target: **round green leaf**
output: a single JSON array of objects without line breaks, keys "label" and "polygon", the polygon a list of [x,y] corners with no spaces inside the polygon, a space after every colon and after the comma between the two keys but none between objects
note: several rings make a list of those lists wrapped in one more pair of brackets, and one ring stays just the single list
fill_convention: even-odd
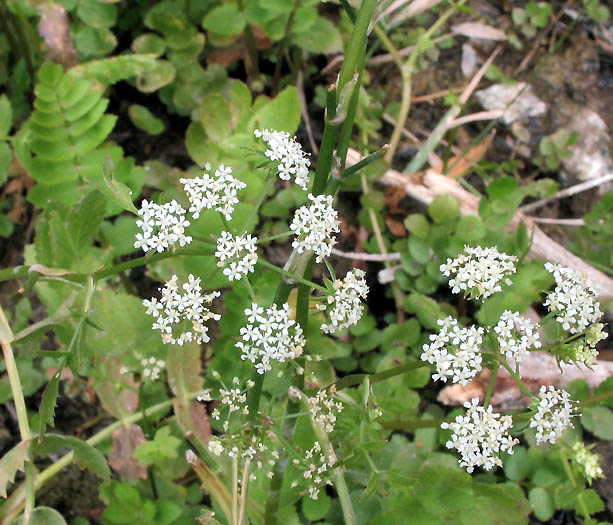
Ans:
[{"label": "round green leaf", "polygon": [[152,54],[156,56],[160,56],[166,51],[166,43],[160,36],[150,33],[146,33],[136,38],[132,43],[132,49],[135,53],[144,54]]},{"label": "round green leaf", "polygon": [[438,223],[443,223],[450,222],[457,218],[459,211],[459,204],[456,198],[450,195],[438,195],[430,205],[428,209],[428,213],[433,220]]},{"label": "round green leaf", "polygon": [[331,506],[331,499],[324,491],[320,491],[317,499],[313,499],[308,496],[303,497],[302,502],[302,510],[306,518],[311,521],[318,521],[325,517]]},{"label": "round green leaf", "polygon": [[418,237],[422,238],[426,238],[428,234],[430,227],[429,222],[423,214],[411,214],[405,218],[404,223],[405,226],[410,233]]},{"label": "round green leaf", "polygon": [[307,30],[294,34],[294,40],[296,44],[305,50],[315,53],[333,53],[342,51],[343,45],[342,38],[339,29],[327,19],[319,17]]},{"label": "round green leaf", "polygon": [[475,216],[464,216],[459,222],[456,229],[456,233],[464,242],[473,242],[482,239],[486,233],[486,229],[481,219]]},{"label": "round green leaf", "polygon": [[236,35],[242,32],[246,24],[243,13],[239,11],[237,6],[233,4],[226,4],[214,8],[206,15],[202,23],[203,28],[218,34],[226,36]]}]

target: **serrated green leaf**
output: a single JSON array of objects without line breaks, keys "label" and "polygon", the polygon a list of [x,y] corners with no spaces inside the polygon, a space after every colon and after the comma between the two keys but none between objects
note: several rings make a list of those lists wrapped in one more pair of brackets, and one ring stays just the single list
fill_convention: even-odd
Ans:
[{"label": "serrated green leaf", "polygon": [[46,431],[47,425],[54,426],[55,409],[59,391],[60,376],[59,372],[52,376],[45,388],[39,408],[39,435],[43,435]]},{"label": "serrated green leaf", "polygon": [[167,459],[173,459],[178,457],[178,448],[181,444],[181,440],[171,435],[170,434],[170,427],[166,426],[159,429],[156,433],[153,441],[148,441],[139,445],[134,449],[133,456],[140,463],[144,465],[148,465],[160,463]]},{"label": "serrated green leaf", "polygon": [[35,449],[37,453],[42,455],[53,454],[63,448],[69,448],[74,451],[76,463],[83,468],[86,468],[95,474],[103,480],[110,480],[110,471],[105,456],[98,450],[88,443],[73,436],[69,436],[57,434],[45,434],[42,438],[41,442],[35,444]]},{"label": "serrated green leaf", "polygon": [[159,62],[155,57],[149,54],[127,54],[97,60],[93,60],[77,65],[70,69],[69,74],[71,76],[85,79],[98,86],[103,88],[121,81],[154,71],[158,66]]},{"label": "serrated green leaf", "polygon": [[13,483],[17,471],[24,471],[25,463],[28,459],[29,452],[31,441],[21,441],[1,457],[0,462],[0,496],[6,499],[7,495],[6,489],[8,483]]}]

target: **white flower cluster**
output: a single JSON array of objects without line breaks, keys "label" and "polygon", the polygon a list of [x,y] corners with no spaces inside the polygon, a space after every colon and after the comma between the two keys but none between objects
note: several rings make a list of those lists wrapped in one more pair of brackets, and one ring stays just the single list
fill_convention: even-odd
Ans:
[{"label": "white flower cluster", "polygon": [[214,255],[218,259],[217,266],[224,268],[223,273],[227,276],[230,281],[239,280],[244,276],[253,271],[258,260],[256,243],[258,239],[248,234],[238,236],[234,236],[228,232],[222,231],[220,236],[217,240],[217,250]]},{"label": "white flower cluster", "polygon": [[322,324],[321,328],[326,333],[335,333],[356,324],[362,316],[364,307],[361,301],[366,299],[369,289],[364,278],[365,272],[359,269],[353,269],[347,273],[345,277],[342,281],[337,279],[333,284],[334,290],[334,294],[328,296],[326,300],[327,304],[318,305],[318,309],[325,310],[332,304],[332,307],[329,313],[330,323]]},{"label": "white flower cluster", "polygon": [[254,131],[254,135],[267,143],[268,148],[264,154],[272,161],[278,161],[278,175],[283,180],[289,180],[293,175],[297,184],[304,190],[308,190],[309,180],[309,170],[310,162],[307,156],[302,150],[301,145],[287,132],[265,129],[258,129]]},{"label": "white flower cluster", "polygon": [[544,305],[549,307],[549,311],[556,313],[556,321],[561,324],[563,328],[573,334],[583,333],[591,324],[596,323],[602,315],[595,290],[589,284],[584,276],[572,269],[563,267],[558,264],[547,263],[544,265],[546,270],[553,274],[556,283],[556,287],[553,292],[549,293]]},{"label": "white flower cluster", "polygon": [[458,293],[462,290],[474,298],[479,297],[486,298],[502,290],[500,282],[516,271],[515,267],[516,257],[501,253],[494,247],[483,248],[479,247],[472,247],[465,245],[464,252],[455,259],[447,259],[447,263],[440,266],[440,271],[447,277],[455,275],[449,282],[453,293]]},{"label": "white flower cluster", "polygon": [[496,333],[501,352],[508,358],[512,358],[518,363],[522,361],[524,357],[528,356],[530,348],[539,348],[542,346],[539,340],[538,325],[523,317],[516,312],[507,311],[503,312],[498,323],[493,329]]},{"label": "white flower cluster", "polygon": [[142,229],[142,233],[137,233],[134,248],[142,248],[145,253],[151,250],[161,252],[177,243],[182,247],[192,242],[192,237],[185,234],[185,228],[191,224],[185,218],[186,211],[174,200],[168,203],[160,205],[143,199],[138,215],[142,218],[136,221],[137,226]]},{"label": "white flower cluster", "polygon": [[290,228],[297,237],[292,244],[299,254],[308,251],[313,251],[317,256],[316,261],[321,262],[325,257],[329,257],[332,249],[336,242],[333,233],[339,233],[338,213],[333,207],[333,197],[329,195],[314,196],[310,193],[307,198],[313,203],[309,205],[304,205],[297,210],[293,218]]},{"label": "white flower cluster", "polygon": [[463,403],[468,410],[466,415],[458,415],[453,423],[442,422],[441,429],[451,429],[453,433],[450,440],[446,444],[447,448],[451,449],[455,448],[461,455],[460,466],[465,467],[468,473],[472,473],[475,467],[482,467],[486,470],[490,470],[495,466],[502,466],[502,461],[499,456],[499,452],[513,453],[513,446],[519,441],[510,437],[508,433],[513,424],[511,416],[503,416],[492,412],[491,405],[486,409],[479,405],[479,398],[473,398],[471,402]]},{"label": "white flower cluster", "polygon": [[484,331],[482,327],[459,328],[457,320],[450,316],[437,322],[442,327],[438,334],[429,336],[431,344],[424,345],[420,359],[436,366],[437,372],[432,376],[435,382],[440,379],[445,383],[449,377],[454,382],[465,386],[481,369],[482,358],[480,351]]},{"label": "white flower cluster", "polygon": [[[304,461],[302,462],[298,459],[293,459],[293,464],[297,466],[302,463],[304,468],[303,473],[303,478],[310,481],[308,488],[309,495],[312,499],[317,500],[322,484],[333,485],[327,474],[336,462],[334,457],[328,456],[323,452],[320,444],[316,441],[311,449],[306,451]],[[295,480],[291,485],[293,489],[299,484]]]},{"label": "white flower cluster", "polygon": [[568,427],[575,428],[570,419],[574,416],[574,407],[572,406],[569,393],[563,390],[557,390],[552,386],[542,386],[539,393],[540,400],[536,408],[536,413],[532,416],[529,427],[536,428],[536,442],[540,445],[548,442],[554,444],[564,433]]},{"label": "white flower cluster", "polygon": [[342,403],[334,401],[333,395],[336,391],[336,387],[332,386],[329,393],[325,390],[321,390],[313,397],[307,398],[307,403],[312,419],[316,422],[328,433],[333,433],[338,415],[342,411],[343,407]]},{"label": "white flower cluster", "polygon": [[165,367],[166,365],[165,361],[156,359],[154,356],[149,358],[145,358],[141,360],[141,364],[143,368],[142,374],[145,379],[149,379],[152,381],[156,381],[159,377],[161,372]]},{"label": "white flower cluster", "polygon": [[[176,275],[160,289],[162,296],[159,301],[155,298],[143,301],[143,305],[147,308],[147,314],[157,318],[152,329],[162,332],[162,339],[165,344],[171,343],[181,346],[186,342],[194,340],[199,344],[210,340],[208,334],[208,328],[204,323],[211,319],[218,321],[221,316],[212,312],[208,307],[216,297],[220,297],[220,292],[215,291],[208,294],[203,294],[199,279],[190,274],[187,282],[179,288],[178,279]],[[176,329],[185,328],[185,323],[189,327],[175,338]]]},{"label": "white flower cluster", "polygon": [[226,220],[230,221],[234,210],[234,206],[238,203],[237,192],[245,188],[246,184],[232,176],[232,169],[221,164],[216,170],[213,175],[209,173],[211,169],[210,165],[206,163],[204,176],[197,178],[181,178],[180,182],[183,186],[191,205],[189,210],[197,220],[202,210],[214,209],[224,215]]},{"label": "white flower cluster", "polygon": [[295,320],[289,318],[290,312],[289,304],[285,303],[280,309],[275,304],[265,309],[254,303],[244,312],[249,324],[245,327],[241,328],[240,333],[242,340],[236,343],[236,347],[242,351],[241,359],[251,361],[260,375],[272,369],[271,361],[285,362],[300,355],[306,342],[303,336],[303,330]]},{"label": "white flower cluster", "polygon": [[573,455],[572,458],[573,462],[579,467],[590,485],[595,478],[604,478],[604,473],[600,466],[600,456],[590,451],[593,446],[587,447],[585,445],[582,441],[576,441],[572,446]]}]

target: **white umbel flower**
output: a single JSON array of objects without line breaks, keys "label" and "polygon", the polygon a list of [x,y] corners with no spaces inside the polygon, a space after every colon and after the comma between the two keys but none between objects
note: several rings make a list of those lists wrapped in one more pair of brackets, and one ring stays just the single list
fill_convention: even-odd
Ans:
[{"label": "white umbel flower", "polygon": [[189,210],[197,220],[202,210],[214,209],[224,215],[227,221],[231,220],[234,207],[239,201],[237,197],[237,192],[245,188],[247,184],[232,176],[232,169],[221,164],[216,170],[212,176],[209,172],[211,166],[207,164],[203,176],[199,178],[181,178],[180,182],[183,186],[191,205]]},{"label": "white umbel flower", "polygon": [[334,293],[326,298],[327,304],[323,304],[317,307],[323,311],[331,307],[328,313],[329,323],[324,323],[321,327],[324,333],[335,333],[356,324],[361,319],[364,309],[362,301],[366,299],[369,291],[369,289],[364,278],[365,272],[359,269],[351,269],[342,281],[337,279],[333,284]]},{"label": "white umbel flower", "polygon": [[160,300],[154,298],[142,301],[147,310],[147,314],[156,318],[152,328],[161,331],[163,342],[182,346],[185,342],[194,341],[199,344],[209,342],[208,327],[204,324],[211,319],[218,321],[221,316],[212,312],[208,307],[216,297],[220,297],[220,292],[216,291],[203,295],[199,279],[190,274],[186,283],[179,287],[178,279],[176,275],[161,289],[162,296]]},{"label": "white umbel flower", "polygon": [[220,236],[217,240],[217,250],[214,255],[217,259],[217,266],[223,268],[223,273],[227,276],[230,281],[239,280],[244,276],[253,271],[258,260],[257,251],[257,238],[247,234],[238,236],[234,236],[228,232],[222,231]]},{"label": "white umbel flower", "polygon": [[453,293],[458,293],[462,291],[474,298],[481,297],[486,298],[502,290],[500,282],[504,280],[510,282],[507,277],[516,271],[515,266],[517,258],[500,252],[494,247],[483,248],[479,247],[472,247],[465,245],[464,252],[455,259],[447,259],[447,263],[440,265],[440,271],[447,277],[455,275],[449,282]]},{"label": "white umbel flower", "polygon": [[437,322],[441,327],[440,333],[429,336],[431,343],[423,346],[423,352],[420,359],[436,366],[436,372],[432,377],[434,381],[441,380],[445,382],[450,378],[455,383],[466,385],[482,368],[482,357],[480,351],[484,331],[482,327],[459,328],[457,320],[450,316]]},{"label": "white umbel flower", "polygon": [[280,309],[274,304],[266,309],[253,302],[251,308],[246,309],[244,313],[249,323],[240,330],[241,340],[236,343],[236,347],[242,351],[241,359],[251,361],[260,375],[272,369],[271,362],[276,361],[283,363],[300,355],[306,343],[302,329],[296,321],[289,318],[290,312],[289,304],[285,303]]},{"label": "white umbel flower", "polygon": [[158,359],[154,357],[146,358],[141,360],[141,364],[143,368],[142,373],[143,377],[148,380],[155,381],[159,378],[160,374],[166,365],[165,361]]},{"label": "white umbel flower", "polygon": [[293,175],[296,183],[304,190],[308,190],[309,180],[309,171],[310,161],[307,155],[302,151],[302,147],[290,134],[286,132],[267,129],[256,129],[253,134],[267,143],[268,148],[264,154],[272,161],[278,162],[278,176],[283,180],[290,180]]},{"label": "white umbel flower", "polygon": [[333,207],[333,197],[329,195],[320,195],[316,197],[309,193],[308,198],[313,204],[300,207],[294,215],[290,228],[296,236],[292,246],[300,253],[307,251],[313,251],[317,256],[315,261],[320,262],[326,257],[330,257],[332,248],[337,243],[332,233],[339,233],[338,213]]},{"label": "white umbel flower", "polygon": [[508,431],[513,426],[512,417],[493,413],[491,405],[486,409],[479,405],[479,398],[473,398],[471,402],[464,403],[464,407],[468,409],[467,414],[457,416],[454,423],[442,423],[440,428],[451,429],[453,433],[450,440],[445,444],[448,449],[455,449],[461,454],[460,466],[465,467],[468,473],[472,473],[475,467],[481,467],[489,471],[495,466],[502,466],[502,461],[499,456],[499,452],[513,453],[513,446],[519,441],[509,436]]},{"label": "white umbel flower", "polygon": [[539,340],[538,325],[523,317],[516,312],[504,311],[494,329],[496,333],[501,352],[508,358],[513,359],[518,363],[520,362],[528,355],[531,348],[539,348],[542,346]]},{"label": "white umbel flower", "polygon": [[135,248],[142,248],[145,253],[151,250],[161,252],[177,244],[184,246],[192,242],[192,237],[185,234],[185,230],[191,223],[185,219],[186,211],[174,200],[162,205],[143,200],[138,214],[142,218],[135,222],[142,232],[136,235]]},{"label": "white umbel flower", "polygon": [[575,410],[571,403],[570,397],[569,393],[564,390],[557,390],[552,386],[542,386],[539,393],[540,400],[536,408],[536,413],[532,416],[529,427],[536,428],[536,441],[538,445],[544,444],[548,442],[554,444],[564,433],[568,427],[575,428],[570,419],[574,416]]},{"label": "white umbel flower", "polygon": [[549,293],[546,300],[543,304],[556,314],[556,321],[561,324],[563,328],[573,334],[583,333],[591,324],[596,323],[601,318],[602,314],[595,290],[589,284],[585,276],[570,268],[565,268],[558,264],[547,263],[544,265],[546,270],[553,274],[556,283],[556,287],[553,292]]}]

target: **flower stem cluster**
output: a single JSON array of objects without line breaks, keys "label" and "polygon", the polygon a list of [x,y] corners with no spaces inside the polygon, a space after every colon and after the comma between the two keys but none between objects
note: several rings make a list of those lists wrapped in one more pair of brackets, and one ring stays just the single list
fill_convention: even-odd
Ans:
[{"label": "flower stem cluster", "polygon": [[249,324],[240,330],[241,340],[236,343],[236,347],[242,351],[241,359],[251,361],[260,375],[272,369],[271,361],[284,362],[300,355],[306,343],[302,329],[296,321],[290,318],[290,306],[285,302],[280,309],[274,304],[266,309],[253,302],[251,307],[244,312]]},{"label": "flower stem cluster", "polygon": [[257,238],[248,234],[235,236],[223,230],[220,236],[217,240],[217,249],[215,253],[217,260],[217,266],[223,268],[223,273],[227,276],[230,281],[239,280],[244,276],[253,271],[258,260],[257,251]]},{"label": "flower stem cluster", "polygon": [[165,361],[157,359],[154,356],[149,358],[145,358],[141,360],[142,370],[142,376],[147,380],[155,381],[159,378],[160,374],[166,365]]},{"label": "flower stem cluster", "polygon": [[535,408],[536,412],[532,417],[530,423],[530,428],[536,428],[536,441],[538,445],[548,443],[555,444],[562,436],[568,427],[575,428],[570,419],[575,415],[575,409],[571,403],[570,394],[563,390],[557,390],[552,386],[542,386],[539,393],[540,400]]},{"label": "flower stem cluster", "polygon": [[446,263],[440,266],[440,271],[446,276],[455,276],[449,281],[453,294],[463,291],[473,299],[479,297],[486,298],[502,290],[501,281],[509,282],[507,277],[516,271],[515,266],[517,258],[500,252],[494,247],[485,248],[465,246],[464,252],[455,259],[448,259]]},{"label": "flower stem cluster", "polygon": [[194,341],[198,344],[209,341],[208,328],[205,324],[210,319],[217,321],[222,317],[218,314],[214,313],[208,307],[216,297],[220,297],[220,292],[215,291],[208,294],[203,294],[199,279],[190,274],[187,282],[180,287],[176,275],[160,289],[162,296],[160,300],[153,298],[149,300],[144,300],[143,304],[147,309],[146,313],[156,318],[152,328],[161,332],[163,342],[182,346],[185,342]]},{"label": "flower stem cluster", "polygon": [[211,167],[206,163],[204,176],[197,178],[181,178],[180,182],[183,186],[191,205],[189,210],[195,219],[199,218],[200,214],[203,210],[214,209],[224,215],[227,221],[231,220],[234,211],[234,207],[239,201],[237,197],[238,192],[246,187],[246,184],[232,176],[232,169],[221,164],[211,177],[210,173]]},{"label": "flower stem cluster", "polygon": [[484,331],[482,327],[459,328],[457,320],[450,316],[445,319],[437,321],[441,328],[440,332],[435,335],[430,335],[431,344],[424,345],[421,359],[435,365],[436,373],[432,376],[435,381],[440,379],[445,383],[449,377],[455,383],[465,385],[481,370],[482,358],[480,351]]},{"label": "flower stem cluster", "polygon": [[328,433],[332,433],[335,428],[337,417],[343,409],[342,403],[334,400],[333,396],[336,391],[336,387],[332,386],[329,393],[324,389],[319,391],[315,396],[307,398],[307,403],[312,419],[317,423]]},{"label": "flower stem cluster", "polygon": [[571,446],[572,453],[571,460],[583,474],[590,485],[595,478],[604,478],[604,473],[600,466],[600,455],[593,453],[589,450],[594,446],[586,447],[582,441],[577,441]]},{"label": "flower stem cluster", "polygon": [[175,200],[161,205],[143,199],[138,215],[142,218],[136,221],[137,226],[142,229],[142,233],[137,233],[134,248],[140,248],[145,252],[152,250],[161,252],[177,244],[182,247],[191,243],[193,237],[186,235],[185,230],[191,223],[185,219],[186,210]]},{"label": "flower stem cluster", "polygon": [[267,144],[268,148],[264,154],[272,161],[278,162],[278,174],[280,179],[285,180],[290,180],[293,175],[296,183],[304,190],[308,189],[309,181],[309,171],[310,161],[298,142],[286,132],[267,129],[255,129],[254,134],[257,138],[261,138]]},{"label": "flower stem cluster", "polygon": [[473,398],[471,402],[467,402],[463,405],[468,409],[466,415],[458,415],[453,423],[442,423],[440,428],[451,429],[453,433],[450,440],[446,444],[447,448],[457,450],[461,456],[460,465],[466,468],[467,472],[472,473],[475,467],[481,467],[489,471],[495,466],[502,466],[502,461],[499,456],[499,452],[513,453],[513,447],[518,441],[510,437],[508,433],[513,424],[511,416],[503,416],[492,412],[491,404],[486,409],[479,405],[479,398]]},{"label": "flower stem cluster", "polygon": [[[293,464],[302,469],[302,478],[307,481],[307,489],[310,497],[315,500],[317,499],[321,488],[324,484],[333,485],[328,473],[336,462],[334,457],[326,455],[323,451],[320,443],[316,441],[311,449],[307,450],[305,454],[304,460],[294,459]],[[299,484],[298,480],[292,483],[292,488],[296,488]]]},{"label": "flower stem cluster", "polygon": [[316,261],[320,262],[325,258],[330,256],[332,248],[337,243],[332,233],[339,233],[338,213],[333,208],[333,197],[329,195],[314,196],[309,193],[308,198],[313,204],[300,207],[294,215],[290,228],[294,233],[296,237],[292,244],[298,253],[313,251],[316,255]]},{"label": "flower stem cluster", "polygon": [[356,324],[362,316],[364,307],[361,301],[366,299],[369,289],[364,278],[365,272],[359,269],[353,269],[347,273],[343,280],[335,280],[332,286],[334,291],[331,295],[327,296],[326,300],[327,304],[318,305],[318,309],[325,310],[330,308],[328,315],[330,320],[330,323],[324,323],[321,327],[324,333],[335,333]]}]

